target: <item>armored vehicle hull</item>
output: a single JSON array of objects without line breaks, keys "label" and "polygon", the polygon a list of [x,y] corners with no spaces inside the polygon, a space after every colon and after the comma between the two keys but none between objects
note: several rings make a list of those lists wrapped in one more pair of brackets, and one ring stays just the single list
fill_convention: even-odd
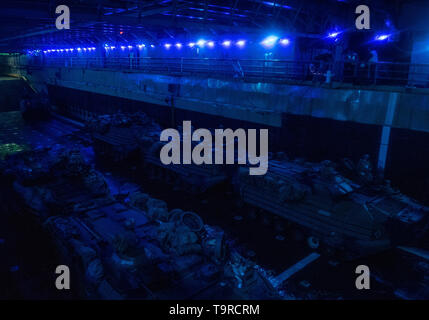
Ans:
[{"label": "armored vehicle hull", "polygon": [[[379,187],[376,191],[373,187],[359,185],[341,175],[328,163],[316,164],[312,163],[272,160],[267,175],[262,177],[248,175],[245,169],[239,174],[238,181],[239,192],[244,202],[292,222],[304,228],[309,234],[308,242],[310,246],[316,248],[322,243],[329,248],[339,250],[351,258],[374,253],[384,250],[395,244],[415,241],[416,232],[427,227],[428,209],[399,194]],[[398,236],[407,235],[398,240]],[[418,236],[423,236],[422,231]]]}]

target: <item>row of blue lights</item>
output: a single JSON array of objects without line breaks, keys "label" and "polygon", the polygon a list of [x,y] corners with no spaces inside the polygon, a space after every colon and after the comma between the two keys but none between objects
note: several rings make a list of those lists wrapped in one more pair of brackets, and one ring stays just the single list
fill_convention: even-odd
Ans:
[{"label": "row of blue lights", "polygon": [[279,38],[278,36],[273,35],[266,37],[260,44],[266,48],[271,48],[275,46],[277,44],[279,44],[283,46],[287,46],[290,44],[290,40],[287,38]]},{"label": "row of blue lights", "polygon": [[[174,43],[165,43],[161,46],[168,50],[173,47],[180,49],[185,46],[192,48],[205,48],[203,47],[213,48],[216,46],[220,46],[227,48],[235,46],[239,48],[244,48],[248,42],[243,39],[234,41],[230,40],[226,40],[218,42],[210,40],[201,39],[195,42],[191,42],[184,44],[180,42]],[[259,44],[268,49],[272,48],[277,45],[285,47],[291,43],[291,40],[287,38],[281,38],[275,35],[270,35],[261,41]],[[65,48],[44,50],[43,54],[58,53],[89,52],[96,51],[96,47],[79,47],[77,48]],[[124,50],[128,49],[131,50],[135,48],[142,49],[149,47],[150,48],[156,48],[154,44],[147,45],[142,43],[134,46],[132,45],[122,45],[117,48],[116,46],[105,44],[104,47],[105,51],[119,49]],[[330,39],[337,40],[343,32],[341,31],[332,31],[327,34],[326,38]],[[389,39],[391,35],[389,34],[377,34],[374,39],[376,41],[385,41]],[[29,53],[40,52],[40,50],[35,50],[33,51],[28,51]]]},{"label": "row of blue lights", "polygon": [[[385,41],[390,39],[392,35],[390,34],[378,34],[374,36],[374,41]],[[344,32],[340,31],[332,31],[331,33],[330,31],[326,37],[326,38],[333,39],[335,40],[339,38],[339,36]]]},{"label": "row of blue lights", "polygon": [[91,52],[96,50],[96,48],[94,47],[82,47],[84,48],[79,47],[77,48],[70,48],[52,49],[45,50],[42,52],[46,54],[53,53],[64,53],[62,52],[70,53],[77,51],[75,52]]},{"label": "row of blue lights", "polygon": [[[173,47],[180,49],[185,46],[192,48],[196,47],[201,48],[207,47],[209,48],[213,48],[218,45],[227,48],[234,46],[239,48],[243,48],[247,45],[247,41],[243,39],[235,41],[229,40],[225,40],[221,42],[217,42],[210,40],[201,39],[195,42],[191,42],[184,44],[180,42],[174,43],[165,43],[162,45],[165,49],[169,49]],[[273,47],[277,42],[283,46],[286,46],[290,44],[290,40],[286,38],[281,39],[276,36],[269,36],[260,43],[265,47]],[[114,46],[110,46],[106,44],[104,46],[105,50],[113,50],[117,48]],[[126,46],[120,46],[120,49],[124,50],[128,48],[129,49],[133,49],[135,46],[130,45]],[[144,44],[135,45],[138,49],[142,49],[148,47]],[[155,49],[155,45],[151,44],[150,47]]]},{"label": "row of blue lights", "polygon": [[[235,41],[229,40],[225,40],[221,42],[217,42],[210,40],[201,39],[195,42],[190,42],[186,44],[183,44],[179,42],[173,44],[171,43],[165,43],[161,45],[166,49],[173,47],[180,49],[185,46],[192,48],[205,48],[203,47],[213,48],[217,45],[221,45],[222,47],[227,48],[234,46],[239,48],[243,48],[247,45],[247,41],[242,39]],[[86,47],[80,48],[66,48],[50,49],[42,51],[44,54],[57,53],[89,52],[95,51],[97,49],[94,47]],[[117,47],[112,45],[105,44],[104,48],[106,51],[118,49],[124,50],[128,49],[131,50],[135,48],[142,49],[147,47],[153,48],[157,47],[153,44],[148,45],[144,44],[132,45],[122,45]],[[271,47],[271,43],[272,41],[271,37],[269,37],[261,43],[264,47]],[[279,42],[283,47],[289,45],[290,41],[289,39],[280,39]],[[31,54],[35,52],[40,52],[40,50],[27,51]]]},{"label": "row of blue lights", "polygon": [[[225,40],[222,42],[217,42],[210,40],[201,39],[196,42],[191,42],[184,44],[180,42],[174,43],[165,43],[161,45],[166,49],[169,49],[173,47],[180,49],[185,46],[192,48],[197,47],[202,48],[204,47],[213,48],[217,45],[220,45],[226,48],[230,47],[234,45],[240,48],[244,48],[246,44],[246,40],[230,41],[232,40]],[[142,49],[147,48],[146,44],[139,44],[135,46],[130,45],[126,46],[122,46],[118,47],[122,50],[135,48]],[[107,45],[104,46],[105,50],[113,50],[117,48],[115,46],[111,46]],[[148,47],[155,48],[155,45],[152,44]]]}]

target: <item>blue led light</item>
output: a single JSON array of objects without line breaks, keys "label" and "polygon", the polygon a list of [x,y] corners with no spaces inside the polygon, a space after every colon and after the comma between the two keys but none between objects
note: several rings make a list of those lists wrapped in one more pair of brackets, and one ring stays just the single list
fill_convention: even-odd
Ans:
[{"label": "blue led light", "polygon": [[204,39],[199,39],[201,40],[198,40],[196,44],[200,47],[202,48],[202,46],[203,48],[206,42]]},{"label": "blue led light", "polygon": [[222,42],[222,46],[226,47],[226,48],[230,47],[231,43],[231,41],[230,40],[226,40]]},{"label": "blue led light", "polygon": [[188,42],[188,46],[191,48],[193,48],[196,44],[194,42],[190,42],[189,44]]},{"label": "blue led light", "polygon": [[278,36],[272,35],[267,37],[261,42],[261,45],[265,47],[266,48],[270,48],[274,47],[274,46],[277,42],[279,38]]},{"label": "blue led light", "polygon": [[170,43],[166,43],[165,45],[164,43],[164,47],[167,49],[168,49],[172,46],[171,45]]},{"label": "blue led light", "polygon": [[381,35],[376,35],[375,38],[376,41],[383,41],[389,39],[390,35],[388,34],[379,34]]},{"label": "blue led light", "polygon": [[275,2],[263,1],[262,3],[268,6],[279,7],[281,7],[287,9],[292,9],[292,7],[285,5],[280,4]]},{"label": "blue led light", "polygon": [[338,32],[338,31],[336,32],[330,32],[327,37],[333,39],[333,38],[337,38],[340,34],[342,32]]},{"label": "blue led light", "polygon": [[245,40],[240,40],[236,42],[236,45],[241,48],[243,48],[245,46],[246,42]]},{"label": "blue led light", "polygon": [[176,43],[175,46],[179,49],[181,49],[182,48],[182,44],[180,43]]},{"label": "blue led light", "polygon": [[213,48],[215,44],[214,43],[213,41],[208,41],[207,44],[208,47]]},{"label": "blue led light", "polygon": [[290,44],[290,40],[286,38],[284,38],[279,41],[282,46],[288,46]]}]

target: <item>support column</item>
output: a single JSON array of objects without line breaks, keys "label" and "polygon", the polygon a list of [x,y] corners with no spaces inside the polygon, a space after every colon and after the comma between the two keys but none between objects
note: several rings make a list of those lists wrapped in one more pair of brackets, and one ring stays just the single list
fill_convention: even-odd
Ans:
[{"label": "support column", "polygon": [[389,98],[384,125],[382,129],[378,159],[377,165],[378,171],[381,177],[385,176],[384,175],[385,168],[388,151],[390,139],[391,125],[392,125],[398,99],[399,93],[395,92],[394,93],[390,93]]}]

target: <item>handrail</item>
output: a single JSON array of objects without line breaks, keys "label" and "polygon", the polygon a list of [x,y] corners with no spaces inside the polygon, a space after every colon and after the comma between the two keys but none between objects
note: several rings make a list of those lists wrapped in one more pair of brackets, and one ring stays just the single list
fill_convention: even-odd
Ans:
[{"label": "handrail", "polygon": [[157,73],[179,75],[193,75],[229,77],[268,82],[278,82],[290,80],[309,81],[318,83],[325,82],[329,83],[333,81],[357,84],[429,87],[429,64],[415,64],[391,62],[364,63],[353,61],[339,61],[335,62],[313,61],[282,60],[276,59],[267,60],[257,59],[231,59],[223,58],[219,59],[205,58],[181,58],[127,57],[41,57],[27,61],[29,66],[81,67],[90,68],[99,68],[141,71],[147,73]]}]

